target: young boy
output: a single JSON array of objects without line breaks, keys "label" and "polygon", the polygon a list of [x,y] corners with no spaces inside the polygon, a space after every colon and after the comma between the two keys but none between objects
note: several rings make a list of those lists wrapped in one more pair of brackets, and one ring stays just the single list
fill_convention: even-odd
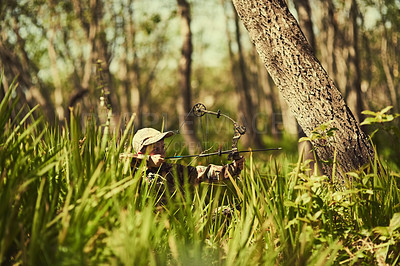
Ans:
[{"label": "young boy", "polygon": [[207,166],[186,166],[179,164],[165,162],[165,152],[164,139],[173,135],[172,131],[162,133],[156,129],[150,128],[144,128],[139,130],[138,130],[133,139],[133,148],[136,153],[132,162],[135,171],[140,164],[141,160],[147,160],[146,180],[151,184],[155,179],[158,184],[166,184],[170,188],[176,187],[175,181],[176,179],[181,187],[185,182],[185,178],[187,183],[194,185],[204,182],[217,182],[229,179],[229,176],[234,177],[239,175],[244,166],[244,158],[242,157],[238,160],[222,166],[210,164]]}]

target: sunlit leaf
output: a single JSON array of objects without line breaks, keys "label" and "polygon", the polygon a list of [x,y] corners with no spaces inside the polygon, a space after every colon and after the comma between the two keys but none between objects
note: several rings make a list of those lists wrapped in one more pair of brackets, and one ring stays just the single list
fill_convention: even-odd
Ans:
[{"label": "sunlit leaf", "polygon": [[390,221],[389,227],[390,232],[392,232],[398,229],[399,227],[400,229],[400,213],[395,213]]},{"label": "sunlit leaf", "polygon": [[306,141],[311,141],[311,139],[307,137],[302,137],[297,141],[300,143]]},{"label": "sunlit leaf", "polygon": [[360,123],[360,125],[369,125],[377,121],[378,120],[374,117],[368,117],[366,118],[365,118],[363,122]]},{"label": "sunlit leaf", "polygon": [[378,113],[369,110],[365,110],[360,113],[367,115],[376,116],[377,114]]},{"label": "sunlit leaf", "polygon": [[388,111],[394,107],[392,106],[388,106],[386,107],[379,112],[379,113],[384,114]]}]

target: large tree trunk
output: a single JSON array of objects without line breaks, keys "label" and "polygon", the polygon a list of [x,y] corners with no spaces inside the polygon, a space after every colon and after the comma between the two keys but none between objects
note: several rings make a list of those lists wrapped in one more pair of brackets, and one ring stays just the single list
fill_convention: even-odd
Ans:
[{"label": "large tree trunk", "polygon": [[[323,160],[332,161],[336,153],[338,176],[331,176],[334,181],[340,181],[339,186],[343,187],[346,176],[345,173],[356,169],[363,165],[368,164],[370,159],[374,157],[372,146],[358,124],[353,115],[345,103],[342,96],[317,59],[314,55],[310,46],[292,14],[290,13],[284,0],[233,0],[235,7],[247,30],[257,50],[267,69],[306,135],[310,138],[315,128],[330,121],[332,128],[337,128],[335,136],[324,139],[314,139],[313,144],[316,148],[318,156]],[[324,168],[327,174],[332,175],[332,164],[325,164]]]},{"label": "large tree trunk", "polygon": [[190,8],[189,3],[185,0],[177,0],[179,12],[181,19],[181,33],[183,38],[182,53],[179,63],[179,76],[180,98],[177,107],[180,120],[180,124],[184,125],[181,129],[184,139],[189,148],[189,153],[195,153],[199,149],[200,145],[198,140],[195,134],[194,119],[195,118],[192,114],[187,117],[187,113],[192,109],[191,94],[191,65],[192,61],[191,59],[193,47],[192,46],[192,40],[190,24]]}]

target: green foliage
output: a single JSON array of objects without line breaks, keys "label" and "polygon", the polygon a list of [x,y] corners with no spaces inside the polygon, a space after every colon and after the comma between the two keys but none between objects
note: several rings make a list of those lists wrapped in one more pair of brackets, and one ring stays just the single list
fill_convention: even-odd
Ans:
[{"label": "green foliage", "polygon": [[35,109],[17,111],[12,96],[17,84],[12,84],[0,105],[0,124],[4,129],[0,134],[0,201],[0,262],[7,264],[52,265],[89,265],[108,264],[163,265],[167,264],[194,265],[212,264],[217,265],[312,265],[397,263],[400,255],[400,211],[399,174],[387,167],[384,173],[378,174],[377,161],[368,175],[362,171],[348,173],[354,180],[352,187],[345,191],[336,191],[326,176],[310,175],[308,164],[300,161],[292,165],[286,159],[261,161],[249,156],[240,179],[232,179],[223,184],[202,184],[195,188],[185,186],[184,192],[178,191],[162,205],[158,203],[156,187],[143,182],[145,165],[141,165],[134,174],[131,169],[129,158],[120,157],[121,152],[130,152],[134,116],[120,137],[109,129],[109,120],[103,125],[97,125],[95,117],[91,117],[81,126],[77,114],[72,113],[70,122],[62,128],[50,126],[40,118],[34,119]]},{"label": "green foliage", "polygon": [[312,131],[310,137],[303,137],[299,139],[299,142],[308,141],[322,140],[329,141],[329,139],[334,137],[335,133],[338,129],[331,126],[331,125],[333,121],[329,121],[327,122],[322,124],[316,128]]},{"label": "green foliage", "polygon": [[370,130],[375,130],[370,134],[372,139],[380,129],[381,133],[375,137],[375,142],[378,143],[382,150],[381,153],[386,159],[388,158],[400,168],[400,125],[396,120],[400,115],[396,113],[394,114],[387,113],[394,107],[388,106],[381,110],[382,111],[375,112],[367,110],[362,112],[363,114],[367,116],[361,125],[369,126]]},{"label": "green foliage", "polygon": [[376,123],[383,123],[393,121],[396,117],[400,116],[400,114],[393,114],[395,115],[390,114],[386,114],[389,110],[393,108],[393,106],[388,106],[381,110],[382,111],[375,112],[367,110],[363,111],[362,114],[367,115],[369,116],[360,124],[363,125],[370,125]]}]

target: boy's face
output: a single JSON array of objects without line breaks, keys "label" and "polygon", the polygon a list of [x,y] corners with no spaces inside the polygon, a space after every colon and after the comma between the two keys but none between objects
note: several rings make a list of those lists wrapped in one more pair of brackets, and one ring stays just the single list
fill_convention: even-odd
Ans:
[{"label": "boy's face", "polygon": [[161,140],[153,144],[147,146],[146,148],[146,152],[150,155],[162,155],[160,156],[165,157],[165,147],[164,140]]}]

